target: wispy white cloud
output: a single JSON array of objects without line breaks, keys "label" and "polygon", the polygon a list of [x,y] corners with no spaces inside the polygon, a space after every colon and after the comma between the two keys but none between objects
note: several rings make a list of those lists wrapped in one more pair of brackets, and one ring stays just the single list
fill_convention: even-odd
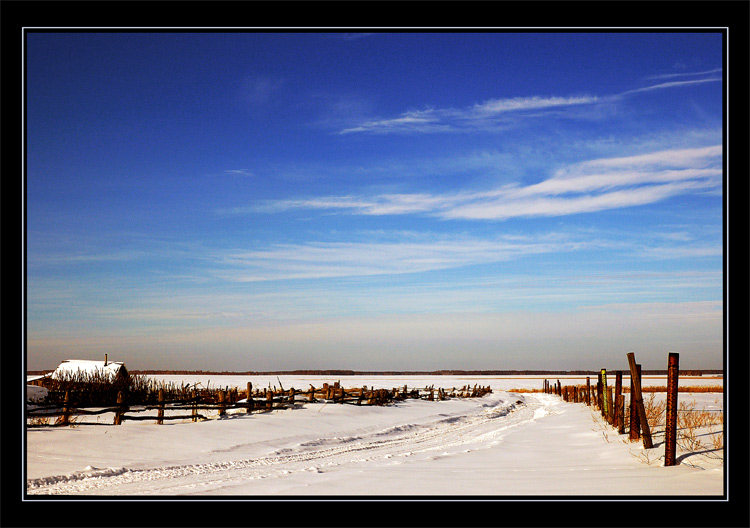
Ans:
[{"label": "wispy white cloud", "polygon": [[320,209],[346,211],[356,214],[373,215],[426,214],[447,219],[488,219],[499,220],[517,217],[558,216],[591,212],[656,203],[671,197],[698,192],[714,192],[721,187],[722,170],[721,166],[722,146],[713,146],[689,149],[672,149],[625,157],[593,159],[561,168],[548,179],[530,185],[508,184],[489,191],[462,191],[441,194],[421,193],[395,193],[366,196],[350,195],[274,201],[248,208],[238,209],[233,212],[277,212],[293,209]]},{"label": "wispy white cloud", "polygon": [[427,241],[424,236],[414,240],[317,243],[272,246],[266,249],[246,251],[240,250],[230,251],[217,255],[214,275],[222,279],[234,282],[254,282],[258,281],[384,275],[414,273],[511,260],[529,255],[573,251],[595,244],[594,240],[585,240],[566,235],[551,234],[534,238],[520,237],[503,237],[492,239],[461,237],[446,237]]},{"label": "wispy white cloud", "polygon": [[[711,76],[706,78],[669,81],[600,97],[593,95],[581,95],[565,97],[557,96],[532,96],[492,99],[465,108],[431,108],[423,110],[411,110],[392,118],[369,120],[340,130],[339,134],[366,133],[386,134],[391,133],[428,133],[483,129],[512,124],[507,118],[514,115],[536,116],[549,115],[547,111],[562,110],[569,108],[591,106],[601,103],[608,104],[619,100],[626,96],[647,92],[722,81],[721,77]],[[667,79],[676,77],[714,74],[722,70],[718,69],[705,72],[676,74],[650,77],[654,79]]]},{"label": "wispy white cloud", "polygon": [[591,104],[598,101],[597,97],[585,96],[563,98],[565,97],[545,97],[533,96],[531,97],[522,97],[490,100],[480,104],[475,105],[471,110],[470,115],[479,116],[491,116],[511,111],[534,110],[555,107],[561,107],[573,105]]},{"label": "wispy white cloud", "polygon": [[680,87],[711,82],[721,82],[722,78],[708,78],[706,79],[699,79],[667,82],[645,87],[626,91],[620,95],[625,95],[669,88]]},{"label": "wispy white cloud", "polygon": [[139,259],[146,255],[146,252],[139,250],[133,251],[112,251],[90,252],[86,253],[82,252],[64,252],[60,251],[55,254],[50,253],[45,255],[37,256],[29,260],[29,264],[38,265],[56,265],[73,264],[96,263],[112,262],[131,261]]},{"label": "wispy white cloud", "polygon": [[230,176],[245,176],[250,177],[255,175],[250,171],[243,169],[229,169],[224,171],[224,174]]},{"label": "wispy white cloud", "polygon": [[688,72],[672,73],[660,74],[647,77],[647,79],[663,79],[679,77],[688,77],[717,74],[722,72],[722,68],[717,68],[712,70],[697,72]]},{"label": "wispy white cloud", "polygon": [[413,110],[406,112],[395,118],[366,121],[356,126],[341,130],[339,134],[348,134],[358,132],[386,133],[399,132],[436,132],[483,127],[493,120],[508,114],[532,110],[545,110],[575,105],[583,105],[595,103],[598,98],[589,96],[567,97],[548,97],[532,96],[489,100],[463,109],[453,109],[449,108],[439,109]]},{"label": "wispy white cloud", "polygon": [[655,185],[636,188],[621,189],[605,192],[567,197],[559,197],[550,195],[518,197],[507,196],[492,200],[479,200],[472,203],[455,207],[442,213],[441,217],[456,219],[484,219],[501,220],[515,217],[560,216],[601,211],[650,204],[694,190],[715,186],[702,182],[691,182],[682,184]]}]

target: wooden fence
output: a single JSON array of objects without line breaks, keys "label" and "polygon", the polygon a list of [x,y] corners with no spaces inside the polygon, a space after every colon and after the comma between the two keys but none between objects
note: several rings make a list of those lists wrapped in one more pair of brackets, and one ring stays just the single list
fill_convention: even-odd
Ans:
[{"label": "wooden fence", "polygon": [[[360,405],[386,405],[408,399],[419,399],[431,401],[438,401],[454,398],[477,398],[492,392],[490,386],[467,385],[460,388],[443,389],[432,386],[424,388],[410,388],[406,386],[389,389],[380,389],[363,387],[351,388],[340,387],[340,381],[332,384],[324,383],[319,389],[312,385],[306,390],[275,388],[253,389],[252,383],[247,383],[246,391],[240,391],[237,387],[212,389],[183,388],[180,393],[185,397],[168,399],[164,388],[159,388],[146,396],[145,400],[153,403],[143,404],[144,399],[141,394],[135,402],[129,402],[127,392],[120,391],[117,396],[117,403],[113,406],[78,405],[75,400],[89,401],[88,395],[84,395],[73,390],[66,390],[63,397],[49,398],[54,402],[62,399],[62,403],[37,404],[25,414],[31,420],[30,427],[54,425],[65,426],[74,424],[76,415],[82,416],[114,413],[113,425],[121,425],[124,420],[155,420],[157,424],[162,424],[164,420],[203,420],[208,418],[204,411],[216,412],[221,418],[231,410],[244,413],[267,412],[277,409],[286,409],[309,403],[323,403]],[[156,410],[156,416],[140,416],[136,414]],[[54,417],[54,423],[48,423]]]},{"label": "wooden fence", "polygon": [[[598,409],[606,422],[617,429],[619,434],[625,434],[627,429],[631,441],[642,440],[644,449],[654,448],[650,426],[644,403],[641,382],[641,365],[636,363],[634,353],[627,353],[630,379],[630,398],[628,412],[626,413],[624,390],[622,382],[623,371],[615,371],[615,385],[614,389],[608,381],[606,369],[601,369],[595,385],[591,382],[590,376],[586,378],[586,385],[562,386],[559,380],[552,384],[544,379],[543,392],[558,395],[566,402],[583,403]],[[677,418],[678,406],[679,353],[670,353],[668,357],[665,439],[665,466],[676,465]]]}]

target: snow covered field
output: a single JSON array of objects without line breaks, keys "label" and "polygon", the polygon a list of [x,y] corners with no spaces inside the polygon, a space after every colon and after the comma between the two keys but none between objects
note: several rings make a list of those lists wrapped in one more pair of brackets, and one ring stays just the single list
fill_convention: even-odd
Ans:
[{"label": "snow covered field", "polygon": [[[663,467],[664,435],[658,428],[654,430],[654,449],[644,450],[641,442],[632,443],[603,421],[599,412],[580,404],[567,403],[552,394],[516,392],[512,389],[542,388],[544,377],[442,376],[254,376],[157,376],[163,380],[244,389],[248,380],[257,388],[280,386],[302,390],[339,380],[342,387],[458,387],[468,384],[491,385],[493,393],[480,398],[439,401],[408,400],[384,407],[306,403],[290,409],[248,414],[238,412],[200,422],[180,421],[126,421],[120,426],[112,426],[112,415],[80,417],[74,427],[29,428],[26,433],[27,495],[124,496],[175,495],[307,497],[312,496],[468,496],[494,498],[517,496],[721,496],[724,491],[723,451],[710,448],[709,431],[701,431],[703,447],[692,452],[677,447],[678,466]],[[722,393],[680,393],[679,402],[695,402],[698,409],[723,410]],[[681,378],[680,385],[722,385],[721,378]],[[585,383],[585,377],[554,377],[564,384]],[[665,378],[644,377],[643,385],[666,385]]]}]

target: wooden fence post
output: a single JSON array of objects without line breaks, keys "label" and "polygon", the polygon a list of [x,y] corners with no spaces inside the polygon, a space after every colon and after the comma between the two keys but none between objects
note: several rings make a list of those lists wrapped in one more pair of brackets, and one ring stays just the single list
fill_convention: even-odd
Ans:
[{"label": "wooden fence post", "polygon": [[590,377],[586,376],[586,391],[585,395],[586,405],[589,406],[591,405],[591,396],[590,392],[591,390],[590,381]]},{"label": "wooden fence post", "polygon": [[122,391],[119,391],[117,397],[117,405],[118,407],[115,413],[113,424],[116,425],[122,425],[122,417],[126,409],[123,406],[123,395]]},{"label": "wooden fence post", "polygon": [[[630,383],[630,403],[629,407],[630,417],[630,429],[629,440],[634,441],[640,439],[640,423],[639,414],[636,406],[635,391],[634,384],[635,386],[635,379],[631,374]],[[636,365],[636,370],[640,378],[641,369],[641,365]]]},{"label": "wooden fence post", "polygon": [[248,381],[246,391],[247,389],[247,396],[246,400],[247,402],[246,413],[250,414],[252,412],[253,408],[252,387],[252,383]]},{"label": "wooden fence post", "polygon": [[665,466],[672,466],[676,464],[677,410],[679,367],[679,353],[669,353],[668,360],[667,399],[666,408],[665,454]]},{"label": "wooden fence post", "polygon": [[164,410],[164,391],[160,388],[158,392],[158,403],[157,420],[157,424],[159,425],[163,424]]},{"label": "wooden fence post", "polygon": [[653,445],[649,426],[643,403],[641,389],[641,383],[640,376],[636,367],[634,353],[628,353],[627,355],[632,377],[635,381],[634,386],[635,391],[636,407],[639,415],[640,425],[642,431],[643,443],[644,448],[651,449]]},{"label": "wooden fence post", "polygon": [[603,417],[607,418],[609,414],[609,409],[607,403],[607,395],[608,393],[607,386],[606,369],[601,369],[602,391],[602,406],[601,413]]},{"label": "wooden fence post", "polygon": [[224,417],[226,414],[226,405],[225,401],[226,397],[226,392],[220,389],[218,393],[219,417]]},{"label": "wooden fence post", "polygon": [[618,409],[617,420],[618,434],[624,434],[625,430],[624,419],[624,398],[623,394],[618,394],[616,397],[616,408]]},{"label": "wooden fence post", "polygon": [[70,425],[70,413],[71,415],[69,403],[70,402],[69,391],[66,391],[64,397],[63,413],[58,422],[59,425],[66,426]]},{"label": "wooden fence post", "polygon": [[271,390],[267,390],[266,395],[266,407],[268,411],[272,410],[273,406],[273,404],[274,392]]},{"label": "wooden fence post", "polygon": [[196,391],[194,388],[191,392],[192,408],[192,422],[196,422],[197,420],[197,406]]},{"label": "wooden fence post", "polygon": [[615,387],[614,400],[615,404],[613,408],[613,425],[619,424],[620,415],[621,413],[619,401],[619,398],[622,394],[622,371],[616,371],[616,380]]}]

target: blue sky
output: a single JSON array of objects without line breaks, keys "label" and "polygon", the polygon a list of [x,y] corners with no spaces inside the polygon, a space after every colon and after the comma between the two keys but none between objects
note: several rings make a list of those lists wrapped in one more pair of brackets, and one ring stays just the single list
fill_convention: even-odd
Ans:
[{"label": "blue sky", "polygon": [[27,368],[53,368],[61,359],[108,357],[125,361],[131,369],[275,370],[336,368],[370,370],[627,368],[626,353],[633,352],[645,368],[665,368],[667,352],[680,352],[682,368],[722,368],[722,35],[718,33],[333,33],[29,32],[26,39],[26,184]]}]

